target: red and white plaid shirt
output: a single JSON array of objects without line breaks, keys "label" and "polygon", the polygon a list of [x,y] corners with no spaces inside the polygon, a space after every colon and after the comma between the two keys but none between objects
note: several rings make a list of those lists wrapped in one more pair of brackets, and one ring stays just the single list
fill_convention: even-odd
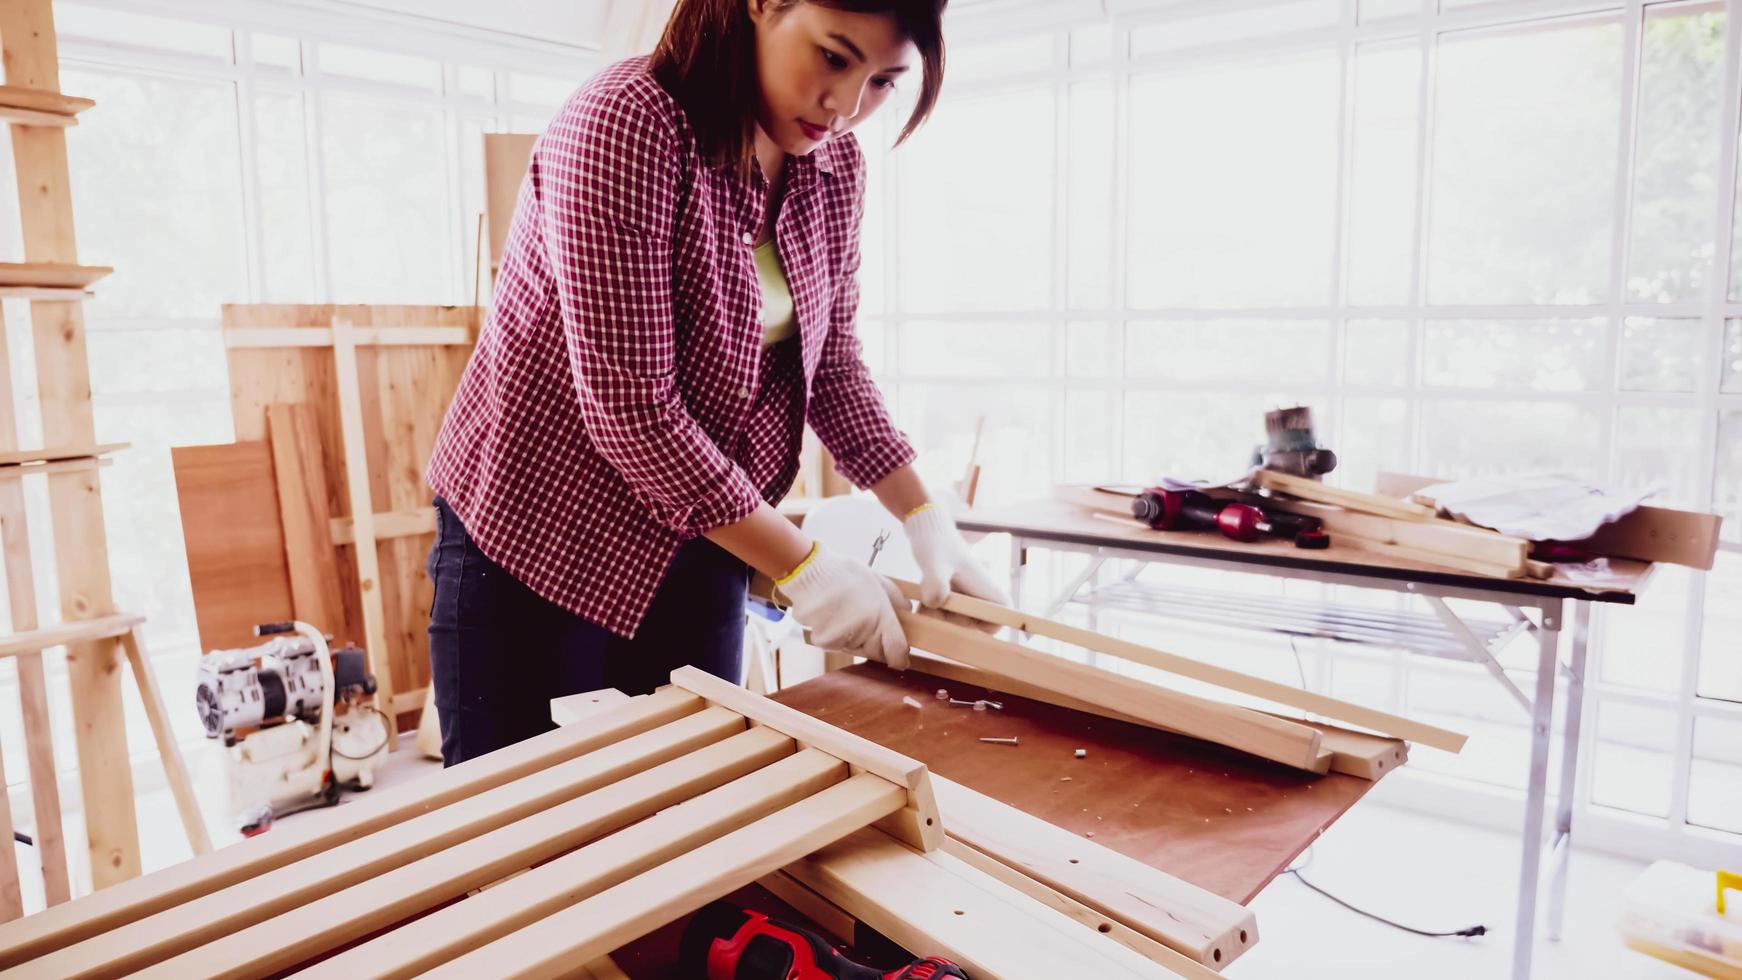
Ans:
[{"label": "red and white plaid shirt", "polygon": [[854,324],[866,163],[851,135],[832,140],[805,157],[791,157],[774,235],[796,308],[798,337],[764,351],[753,243],[765,220],[767,183],[705,162],[681,108],[635,58],[606,68],[571,96],[536,143],[512,221],[491,312],[443,424],[426,476],[488,557],[550,601],[620,635],[633,635],[681,542],[749,515],[763,499],[778,501],[796,473],[798,438],[807,420],[849,481],[864,488],[913,459],[915,451],[894,425],[862,359]]}]

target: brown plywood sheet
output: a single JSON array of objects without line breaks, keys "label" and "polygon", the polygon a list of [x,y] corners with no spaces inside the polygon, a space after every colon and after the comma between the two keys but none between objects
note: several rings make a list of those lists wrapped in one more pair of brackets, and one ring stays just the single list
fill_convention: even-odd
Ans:
[{"label": "brown plywood sheet", "polygon": [[171,448],[171,452],[201,648],[205,651],[256,645],[255,624],[292,618],[293,606],[270,447],[263,440],[230,444]]}]

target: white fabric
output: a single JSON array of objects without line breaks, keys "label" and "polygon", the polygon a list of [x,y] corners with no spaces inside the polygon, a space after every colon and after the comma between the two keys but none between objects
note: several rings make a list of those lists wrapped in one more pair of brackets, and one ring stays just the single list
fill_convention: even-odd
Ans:
[{"label": "white fabric", "polygon": [[1536,541],[1577,541],[1591,536],[1601,527],[1638,508],[1644,499],[1656,492],[1656,488],[1613,495],[1574,475],[1562,473],[1531,474],[1477,478],[1430,486],[1417,493],[1434,501],[1442,512],[1509,535]]}]

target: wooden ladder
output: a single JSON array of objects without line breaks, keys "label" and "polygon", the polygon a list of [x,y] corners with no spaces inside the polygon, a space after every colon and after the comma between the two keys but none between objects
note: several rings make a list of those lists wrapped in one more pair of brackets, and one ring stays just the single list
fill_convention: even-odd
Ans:
[{"label": "wooden ladder", "polygon": [[[211,849],[137,628],[143,618],[118,612],[112,595],[98,470],[115,447],[96,445],[82,304],[92,284],[112,270],[77,264],[65,132],[93,102],[59,93],[58,59],[50,0],[8,0],[0,5],[0,47],[7,77],[0,89],[0,120],[9,125],[19,196],[25,262],[0,263],[0,298],[29,300],[43,443],[53,448],[20,450],[9,359],[0,321],[0,521],[13,634],[0,638],[0,655],[16,658],[44,891],[50,906],[68,901],[70,890],[42,656],[47,648],[65,646],[93,888],[101,888],[140,874],[140,855],[121,691],[120,663],[130,664],[194,850]],[[39,629],[22,476],[41,473],[47,482],[61,624]],[[0,808],[0,921],[22,914],[9,805]]]}]

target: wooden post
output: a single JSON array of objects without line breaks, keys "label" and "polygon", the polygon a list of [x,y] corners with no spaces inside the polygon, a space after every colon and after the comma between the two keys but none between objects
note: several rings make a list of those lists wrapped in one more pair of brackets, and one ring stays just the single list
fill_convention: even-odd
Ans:
[{"label": "wooden post", "polygon": [[161,692],[138,630],[134,628],[119,638],[127,657],[156,742],[168,782],[194,855],[210,853],[212,846],[185,763],[177,745]]},{"label": "wooden post", "polygon": [[[68,647],[68,668],[93,887],[100,888],[139,875],[140,862],[132,780],[124,728],[118,645],[113,642],[85,642]],[[49,495],[62,618],[70,622],[114,613],[100,489],[95,468],[48,475]],[[51,446],[90,446],[95,440],[81,300],[33,300],[31,314],[44,442]],[[20,189],[20,217],[26,261],[74,264],[77,259],[64,127],[13,125],[10,134]],[[50,93],[59,92],[58,57],[50,0],[9,0],[0,6],[0,42],[8,84]]]}]

